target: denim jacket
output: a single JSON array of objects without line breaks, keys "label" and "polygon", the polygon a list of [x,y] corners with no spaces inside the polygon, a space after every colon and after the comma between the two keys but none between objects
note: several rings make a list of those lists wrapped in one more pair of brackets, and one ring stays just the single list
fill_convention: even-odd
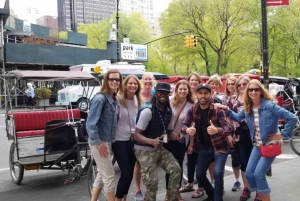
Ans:
[{"label": "denim jacket", "polygon": [[118,104],[114,101],[110,95],[101,93],[97,93],[92,100],[90,109],[89,114],[86,121],[86,127],[88,135],[89,136],[91,145],[96,145],[102,142],[114,142],[116,133],[117,121],[117,117],[119,109]]},{"label": "denim jacket", "polygon": [[[281,136],[282,135],[291,139],[293,130],[297,122],[297,118],[295,115],[274,103],[274,102],[268,100],[262,99],[260,104],[259,113],[259,125],[262,142],[264,145],[268,140],[268,134],[274,134],[278,132],[278,123],[279,119],[286,119],[287,123],[284,128],[281,132]],[[250,130],[250,136],[253,141],[254,138],[254,121],[253,110],[249,114],[245,114],[244,109],[237,113],[229,109],[228,108],[227,116],[231,119],[237,122],[241,121],[241,120],[245,119]]]}]

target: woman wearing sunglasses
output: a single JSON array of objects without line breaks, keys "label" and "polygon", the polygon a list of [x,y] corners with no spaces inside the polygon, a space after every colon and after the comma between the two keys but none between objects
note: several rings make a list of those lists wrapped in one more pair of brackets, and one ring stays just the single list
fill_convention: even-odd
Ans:
[{"label": "woman wearing sunglasses", "polygon": [[91,201],[97,201],[100,193],[103,188],[107,198],[107,201],[115,201],[115,172],[111,160],[111,143],[115,141],[116,130],[117,126],[117,121],[119,113],[119,106],[116,101],[116,96],[118,92],[123,93],[123,88],[119,85],[122,81],[122,75],[118,70],[114,69],[110,69],[104,76],[103,85],[100,92],[93,97],[91,104],[88,117],[87,118],[86,127],[89,138],[89,143],[91,152],[97,165],[98,171],[96,178],[93,185],[92,196]]},{"label": "woman wearing sunglasses", "polygon": [[[251,195],[251,191],[250,190],[248,181],[245,175],[245,173],[249,158],[253,147],[251,138],[250,137],[250,131],[245,120],[241,120],[243,121],[237,122],[233,121],[234,129],[234,135],[235,145],[240,166],[241,174],[244,186],[243,194],[239,197],[241,201],[245,201],[249,199]],[[230,98],[227,102],[227,106],[233,111],[237,113],[243,109],[244,99],[244,95],[246,91],[246,88],[251,79],[247,76],[243,75],[238,78],[236,83],[236,87],[237,95]],[[256,194],[255,201],[261,201],[259,194]]]},{"label": "woman wearing sunglasses", "polygon": [[[216,107],[222,108],[227,112],[227,116],[234,121],[239,122],[245,119],[249,128],[251,140],[253,140],[253,147],[247,166],[245,174],[250,186],[250,191],[256,191],[260,196],[262,201],[271,201],[270,195],[271,191],[266,179],[266,174],[276,157],[262,157],[260,151],[260,146],[268,143],[271,141],[278,141],[287,136],[291,140],[293,130],[295,127],[297,121],[297,117],[292,113],[277,105],[274,99],[258,80],[251,80],[245,90],[243,108],[238,114],[233,111],[227,106],[216,104]],[[287,121],[287,123],[281,133],[278,132],[278,119],[283,119]]]},{"label": "woman wearing sunglasses", "polygon": [[[238,89],[236,89],[237,79],[236,77],[232,76],[230,76],[226,81],[225,91],[225,95],[227,99],[226,103],[227,105],[230,104],[231,101],[236,99],[238,96],[235,95],[238,93]],[[240,163],[238,153],[235,151],[234,151],[230,153],[232,162],[232,166],[233,170],[236,180],[232,188],[232,191],[236,192],[237,191],[240,189],[241,184],[239,180],[240,174]]]}]

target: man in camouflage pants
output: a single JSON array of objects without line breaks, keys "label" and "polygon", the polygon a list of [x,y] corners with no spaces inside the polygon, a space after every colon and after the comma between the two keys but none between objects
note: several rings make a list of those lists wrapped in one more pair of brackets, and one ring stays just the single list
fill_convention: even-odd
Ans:
[{"label": "man in camouflage pants", "polygon": [[135,144],[135,154],[141,166],[142,180],[147,189],[147,201],[156,201],[156,196],[158,188],[157,167],[159,166],[169,174],[168,197],[167,195],[169,201],[177,201],[177,198],[181,173],[181,169],[178,163],[171,153],[166,150],[163,146],[163,142],[167,142],[166,138],[170,137],[170,134],[173,129],[169,124],[173,116],[169,101],[170,85],[166,83],[158,83],[156,86],[156,92],[152,100],[151,106],[142,110],[136,129],[134,136]]}]

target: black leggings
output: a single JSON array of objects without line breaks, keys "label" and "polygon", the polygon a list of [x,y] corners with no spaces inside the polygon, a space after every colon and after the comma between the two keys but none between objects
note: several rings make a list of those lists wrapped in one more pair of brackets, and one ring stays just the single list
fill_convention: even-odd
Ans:
[{"label": "black leggings", "polygon": [[194,183],[195,175],[196,166],[197,166],[198,153],[194,152],[191,154],[187,154],[188,167],[187,169],[188,183]]},{"label": "black leggings", "polygon": [[[164,146],[174,157],[178,162],[181,168],[181,174],[180,185],[181,187],[182,177],[183,171],[182,170],[183,162],[186,150],[186,147],[185,142],[181,143],[176,140],[177,141],[171,141],[171,140],[166,144],[164,144]],[[169,175],[170,174],[166,174],[165,176],[166,184],[166,189],[168,189]]]},{"label": "black leggings", "polygon": [[133,178],[134,167],[135,165],[136,159],[133,148],[133,143],[130,139],[129,141],[117,141],[114,143],[112,143],[112,150],[114,154],[115,158],[118,163],[121,172],[121,176],[119,179],[116,192],[116,198],[121,199],[126,195],[127,195]]}]

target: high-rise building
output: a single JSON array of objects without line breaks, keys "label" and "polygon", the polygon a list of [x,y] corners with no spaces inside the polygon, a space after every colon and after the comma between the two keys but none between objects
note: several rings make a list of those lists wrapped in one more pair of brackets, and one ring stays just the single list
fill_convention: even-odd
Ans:
[{"label": "high-rise building", "polygon": [[116,9],[116,0],[57,0],[58,14],[58,22],[59,30],[63,31],[68,30],[76,30],[76,27],[81,23],[88,24],[92,23],[96,23],[103,19],[109,18]]},{"label": "high-rise building", "polygon": [[50,16],[46,15],[47,16],[43,16],[37,19],[36,20],[36,24],[43,26],[49,27],[50,29],[50,36],[57,37],[58,37],[58,22],[57,17]]},{"label": "high-rise building", "polygon": [[132,12],[139,12],[146,20],[147,21],[150,32],[153,35],[160,35],[161,33],[158,20],[159,15],[155,12],[154,7],[154,0],[120,0],[120,11],[125,12],[123,13],[129,14]]}]

